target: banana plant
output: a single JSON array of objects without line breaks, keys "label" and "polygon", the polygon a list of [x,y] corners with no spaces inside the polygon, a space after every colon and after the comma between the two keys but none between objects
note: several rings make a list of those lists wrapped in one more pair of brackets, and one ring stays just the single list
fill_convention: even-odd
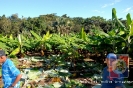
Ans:
[{"label": "banana plant", "polygon": [[12,33],[9,37],[1,35],[0,38],[0,48],[4,49],[6,52],[6,54],[8,54],[14,49],[15,41],[12,36]]},{"label": "banana plant", "polygon": [[81,48],[77,43],[76,44],[77,39],[74,35],[74,37],[70,36],[65,36],[61,39],[65,40],[64,44],[60,44],[58,47],[58,48],[63,54],[66,59],[67,57],[67,61],[70,61],[71,65],[71,67],[73,67],[75,71],[76,69],[75,70],[76,62],[79,58],[80,56],[80,54],[78,53],[78,49]]},{"label": "banana plant", "polygon": [[125,27],[122,23],[118,18],[116,14],[116,9],[114,7],[112,10],[112,21],[114,22],[113,26],[114,24],[116,28],[120,27],[121,29],[125,30]]},{"label": "banana plant", "polygon": [[6,54],[8,54],[8,48],[10,47],[6,46],[6,44],[2,42],[0,42],[0,49],[2,49],[6,51]]},{"label": "banana plant", "polygon": [[24,42],[22,43],[24,43],[23,48],[24,48],[26,52],[25,52],[27,55],[31,52],[37,51],[35,50],[36,46],[36,43],[34,38],[32,37],[24,37],[23,35],[24,40],[23,38]]},{"label": "banana plant", "polygon": [[85,33],[83,26],[82,28],[79,35],[81,36],[79,37],[85,41],[88,41],[85,39],[87,39],[86,35],[86,31]]},{"label": "banana plant", "polygon": [[24,54],[23,44],[22,39],[22,35],[20,34],[18,34],[18,37],[14,39],[12,38],[14,37],[10,36],[10,40],[14,40],[16,46],[14,50],[11,52],[9,56],[11,57],[16,55],[19,54],[20,54],[20,58],[22,54],[22,58]]},{"label": "banana plant", "polygon": [[[98,29],[93,29],[92,32],[94,34],[89,36],[90,42],[89,41],[88,46],[90,46],[92,47],[89,47],[89,51],[94,53],[98,53],[103,52],[107,50],[109,51],[112,49],[111,41],[107,42],[104,41],[108,39],[109,39],[110,36],[106,33],[105,32]],[[108,48],[106,48],[106,50],[104,50],[105,48],[106,45]],[[111,49],[110,50],[110,48],[111,48]]]},{"label": "banana plant", "polygon": [[40,36],[33,31],[32,30],[30,31],[33,36],[34,36],[36,40],[35,43],[36,41],[36,46],[38,50],[41,50],[41,56],[45,55],[44,54],[45,49],[46,50],[47,41],[49,40],[52,35],[52,34],[49,33],[49,30],[46,34],[46,36],[44,33],[43,37]]},{"label": "banana plant", "polygon": [[127,53],[131,51],[131,47],[133,39],[132,35],[133,37],[133,20],[132,20],[129,12],[126,16],[127,19],[126,24],[127,22],[127,27],[122,24],[122,22],[120,22],[120,21],[117,17],[116,13],[116,9],[114,7],[112,10],[112,19],[115,25],[116,24],[117,24],[116,28],[117,30],[115,31],[117,31],[116,35],[121,36],[118,38],[124,41],[123,44],[125,43],[125,47],[122,47],[124,51],[125,48],[125,53]]}]

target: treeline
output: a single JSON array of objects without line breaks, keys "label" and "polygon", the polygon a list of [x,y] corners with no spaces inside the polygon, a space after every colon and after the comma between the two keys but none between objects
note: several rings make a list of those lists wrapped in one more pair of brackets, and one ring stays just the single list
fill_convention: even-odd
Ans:
[{"label": "treeline", "polygon": [[[113,24],[112,26],[112,21],[111,19],[107,20],[102,17],[98,16],[93,16],[89,18],[75,17],[71,18],[65,14],[61,16],[56,16],[58,15],[54,14],[41,15],[38,17],[30,18],[32,17],[24,18],[26,17],[19,18],[17,14],[13,14],[9,17],[4,16],[6,15],[0,16],[0,34],[7,35],[13,34],[11,35],[16,36],[20,33],[22,33],[26,35],[29,35],[29,31],[32,30],[37,33],[37,34],[42,35],[48,31],[49,29],[50,33],[53,33],[68,34],[74,32],[76,33],[80,31],[83,26],[85,28],[85,32],[90,32],[90,30],[97,29],[102,30],[107,33],[107,31],[108,31],[114,28]],[[124,23],[126,26],[125,21],[125,20],[120,19],[122,23]]]}]

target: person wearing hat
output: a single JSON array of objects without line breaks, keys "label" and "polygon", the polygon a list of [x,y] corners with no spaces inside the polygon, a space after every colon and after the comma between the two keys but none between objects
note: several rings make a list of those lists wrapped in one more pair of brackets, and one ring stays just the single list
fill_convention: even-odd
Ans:
[{"label": "person wearing hat", "polygon": [[113,53],[109,53],[106,58],[106,62],[107,66],[103,69],[102,76],[101,86],[103,86],[100,88],[125,88],[122,82],[123,80],[122,76],[123,78],[122,74],[120,75],[121,74],[117,74],[113,71],[114,69],[113,70],[114,63],[113,65],[114,61],[116,64],[117,59],[117,55],[116,55]]},{"label": "person wearing hat", "polygon": [[2,63],[2,79],[4,86],[4,88],[20,88],[20,82],[19,82],[22,76],[20,72],[15,66],[13,62],[8,58],[7,58],[4,50],[0,49],[0,63]]}]

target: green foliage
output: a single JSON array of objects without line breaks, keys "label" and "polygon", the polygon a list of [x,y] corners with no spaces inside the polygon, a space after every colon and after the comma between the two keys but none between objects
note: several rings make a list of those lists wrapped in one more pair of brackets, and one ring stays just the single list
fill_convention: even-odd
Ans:
[{"label": "green foliage", "polygon": [[112,19],[115,23],[117,27],[121,26],[119,27],[123,28],[125,27],[122,23],[118,18],[116,14],[116,9],[114,7],[112,10]]},{"label": "green foliage", "polygon": [[[10,53],[10,56],[14,56],[18,54],[18,53],[22,53],[20,54],[24,53],[23,47],[23,43],[22,40],[23,42],[21,35],[19,33],[18,36],[16,40],[15,39],[15,44],[16,46],[14,50]],[[13,38],[14,37],[10,36],[10,40],[13,40]]]},{"label": "green foliage", "polygon": [[130,29],[129,27],[130,31],[130,34],[128,35],[133,36],[133,20],[132,23],[129,25]]},{"label": "green foliage", "polygon": [[49,40],[52,35],[49,33],[49,30],[46,34],[46,36],[44,33],[43,37],[40,36],[33,31],[30,31],[35,38],[36,39],[35,43],[36,41],[36,46],[38,50],[41,49],[41,50],[45,50],[46,49],[46,45],[48,45],[46,42]]},{"label": "green foliage", "polygon": [[85,33],[84,28],[82,28],[80,34],[80,38],[84,40],[85,42],[86,40],[86,31]]},{"label": "green foliage", "polygon": [[[132,56],[133,49],[133,19],[132,21],[129,12],[126,16],[126,25],[122,23],[120,19],[118,19],[115,8],[113,8],[112,11],[112,21],[110,21],[113,25],[111,26],[113,26],[112,30],[110,30],[106,32],[103,30],[102,31],[99,25],[101,25],[104,20],[105,23],[105,20],[99,17],[92,17],[91,19],[87,19],[85,20],[81,18],[76,18],[72,20],[68,17],[64,16],[60,19],[61,18],[55,19],[57,18],[53,15],[44,16],[40,16],[38,20],[38,18],[29,18],[26,20],[23,19],[23,24],[25,28],[23,28],[27,34],[23,33],[17,35],[19,36],[15,37],[14,35],[15,33],[9,35],[9,36],[0,34],[0,48],[4,49],[6,52],[10,57],[14,57],[18,54],[20,53],[35,52],[45,51],[58,52],[57,54],[49,57],[45,60],[46,62],[45,67],[46,65],[46,69],[53,68],[54,72],[52,73],[57,73],[57,74],[53,76],[69,76],[70,74],[62,72],[59,72],[54,69],[58,68],[62,67],[61,66],[65,68],[66,67],[68,68],[73,65],[75,66],[83,67],[82,64],[79,64],[75,62],[77,60],[82,58],[79,57],[83,56],[77,51],[82,50],[86,51],[87,49],[90,53],[94,53],[96,54],[98,53],[105,54],[105,51],[110,52],[129,54]],[[62,88],[85,88],[85,86],[78,82],[74,80],[69,81],[71,82],[64,83],[64,85],[62,85]],[[10,20],[7,20],[4,16],[0,22],[0,28],[3,30],[7,30],[6,28],[2,29],[3,25],[1,24],[3,24],[7,26],[11,26],[10,24],[6,25],[3,21],[7,22]],[[38,76],[32,72],[28,75],[31,80],[35,80]],[[95,63],[93,66],[89,66],[87,63],[85,67],[87,67],[98,71],[100,68],[99,69]],[[72,28],[75,28],[80,32],[76,33],[68,33]],[[17,29],[20,29],[14,24],[13,23],[13,27],[18,34]],[[13,19],[12,17],[12,22],[16,22],[20,19],[17,18]],[[58,83],[54,85],[50,85],[51,88],[55,86],[60,86]],[[33,62],[37,62],[39,60],[33,59],[32,60]],[[74,27],[74,23],[79,25],[77,26],[79,27]],[[89,33],[85,31],[88,30],[91,29]],[[58,35],[55,31],[56,31],[60,32],[59,33]],[[68,65],[67,61],[71,63]],[[80,24],[82,19],[82,25]],[[16,24],[20,26],[20,23]],[[45,29],[39,29],[41,28],[47,28]],[[18,62],[13,61],[17,64]],[[54,32],[56,33],[50,33],[52,32],[50,31]],[[92,26],[94,27],[90,27],[90,25]],[[17,19],[17,21],[14,20],[16,19]],[[96,19],[99,18],[98,20]],[[44,24],[45,21],[45,26]]]},{"label": "green foliage", "polygon": [[[28,33],[25,35],[24,33],[18,34],[17,38],[16,36],[15,38],[13,34],[8,35],[10,36],[4,35],[0,35],[0,48],[2,48],[11,56],[13,56],[22,53],[26,53],[27,51],[32,52],[30,51],[39,52],[40,52],[41,49],[42,55],[44,54],[43,52],[47,50],[48,51],[55,51],[57,50],[63,54],[67,57],[79,58],[81,55],[77,52],[79,49],[83,50],[81,49],[87,50],[94,53],[104,53],[104,51],[119,53],[130,53],[132,52],[133,38],[133,22],[129,13],[126,16],[127,20],[126,21],[126,25],[122,23],[120,19],[118,19],[115,8],[113,8],[112,11],[112,21],[110,21],[113,25],[111,26],[115,25],[113,29],[107,32],[104,31],[100,29],[91,29],[89,33],[86,33],[86,27],[90,27],[86,25],[89,24],[95,26],[95,28],[98,28],[95,23],[98,21],[99,23],[105,21],[103,18],[97,17],[92,17],[91,19],[89,18],[85,20],[80,18],[73,18],[76,20],[74,21],[69,18],[69,17],[64,16],[60,18],[56,19],[56,17],[54,15],[40,16],[38,20],[38,18],[31,19],[33,18],[23,19],[23,21],[25,26],[30,29],[29,27],[30,23],[42,26],[44,26],[43,23],[42,24],[40,23],[38,24],[37,22],[45,22],[40,19],[46,19],[50,20],[46,23],[49,25],[51,25],[51,21],[55,21],[56,20],[58,22],[53,23],[53,27],[60,31],[61,32],[62,31],[63,33],[63,28],[65,28],[64,30],[66,31],[66,26],[72,27],[70,26],[70,22],[73,26],[74,24],[72,23],[77,23],[75,21],[79,21],[78,24],[80,24],[81,21],[78,20],[82,20],[83,26],[80,31],[79,33],[72,33],[61,35],[63,34],[51,33],[53,34],[49,33],[52,31],[48,30],[43,33],[39,33],[34,30],[34,26],[32,29],[33,30],[24,30]],[[13,16],[12,21],[17,21],[15,20],[16,18],[18,22],[20,19],[17,18],[17,16]],[[49,28],[49,26],[45,26],[45,27]],[[3,16],[3,20],[5,19]],[[107,48],[104,47],[107,46]],[[28,23],[29,21],[29,25]]]},{"label": "green foliage", "polygon": [[126,17],[127,18],[127,22],[128,28],[129,26],[132,22],[130,14],[128,13]]},{"label": "green foliage", "polygon": [[17,48],[10,53],[11,56],[18,54],[20,51],[20,47]]},{"label": "green foliage", "polygon": [[86,86],[82,84],[78,81],[74,80],[70,80],[70,82],[66,83],[61,87],[59,88],[88,88]]}]

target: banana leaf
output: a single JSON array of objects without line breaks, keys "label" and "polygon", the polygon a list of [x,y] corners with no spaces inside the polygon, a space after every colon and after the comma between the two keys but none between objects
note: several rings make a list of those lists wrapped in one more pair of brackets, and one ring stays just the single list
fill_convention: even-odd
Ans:
[{"label": "banana leaf", "polygon": [[130,34],[128,35],[133,36],[133,20],[130,27]]},{"label": "banana leaf", "polygon": [[34,37],[38,40],[42,39],[42,37],[41,37],[33,31],[30,31]]},{"label": "banana leaf", "polygon": [[20,46],[18,47],[9,54],[11,55],[15,55],[19,53],[20,51]]}]

